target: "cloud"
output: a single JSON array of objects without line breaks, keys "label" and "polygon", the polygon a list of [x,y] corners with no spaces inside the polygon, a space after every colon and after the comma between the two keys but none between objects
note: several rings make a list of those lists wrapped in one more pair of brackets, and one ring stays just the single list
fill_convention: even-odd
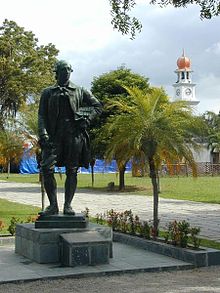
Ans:
[{"label": "cloud", "polygon": [[219,85],[220,71],[219,61],[220,47],[219,29],[220,25],[220,17],[202,21],[200,19],[198,5],[189,5],[187,9],[170,7],[162,8],[148,4],[148,0],[139,0],[132,13],[141,20],[143,27],[142,32],[138,34],[135,40],[131,41],[128,36],[123,36],[112,28],[111,22],[109,1],[97,0],[82,0],[78,1],[66,0],[61,1],[55,0],[40,0],[36,1],[24,0],[17,1],[8,0],[1,3],[1,22],[6,18],[17,21],[18,25],[23,26],[28,30],[32,30],[39,39],[41,44],[53,43],[60,51],[59,58],[66,59],[72,63],[74,70],[72,77],[74,81],[89,88],[93,78],[116,68],[124,63],[135,72],[150,78],[150,84],[157,86],[163,86],[171,97],[173,93],[172,85],[176,80],[176,59],[181,56],[183,47],[187,56],[191,59],[193,72],[192,78],[196,85],[197,98],[201,101],[198,107],[201,112],[212,109],[219,110],[220,106],[218,95],[220,91]]},{"label": "cloud", "polygon": [[212,111],[216,113],[218,113],[220,109],[220,76],[217,76],[212,73],[213,74],[205,74],[201,75],[197,82],[198,86],[197,91],[197,97],[200,101],[200,111],[201,113],[206,111],[207,110]]},{"label": "cloud", "polygon": [[205,50],[207,53],[213,53],[217,55],[220,55],[220,42],[218,42],[213,44]]},{"label": "cloud", "polygon": [[77,1],[67,0],[60,1],[56,0],[41,0],[35,1],[23,0],[17,1],[9,0],[1,5],[1,21],[5,18],[16,21],[18,25],[23,26],[28,30],[32,30],[39,39],[40,42],[45,44],[49,42],[53,43],[62,51],[73,49],[77,51],[88,51],[102,48],[108,45],[111,41],[111,36],[114,36],[110,22],[109,6],[107,1],[94,0],[90,1],[86,0]]}]

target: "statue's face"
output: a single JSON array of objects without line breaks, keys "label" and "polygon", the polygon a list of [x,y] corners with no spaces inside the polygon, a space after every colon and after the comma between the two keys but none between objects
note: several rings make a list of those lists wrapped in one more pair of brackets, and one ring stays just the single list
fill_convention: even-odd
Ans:
[{"label": "statue's face", "polygon": [[58,84],[62,86],[67,84],[70,78],[70,75],[72,71],[71,66],[68,64],[62,64],[57,70],[57,80]]}]

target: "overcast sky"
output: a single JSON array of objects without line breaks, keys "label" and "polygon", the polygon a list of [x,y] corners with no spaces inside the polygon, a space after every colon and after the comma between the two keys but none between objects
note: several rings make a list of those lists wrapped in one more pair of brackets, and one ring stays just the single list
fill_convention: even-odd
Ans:
[{"label": "overcast sky", "polygon": [[31,30],[39,40],[39,44],[53,43],[60,52],[58,58],[68,60],[75,68],[71,78],[75,83],[90,88],[93,77],[117,68],[121,65],[125,65],[133,71],[149,78],[151,86],[163,86],[171,98],[174,92],[172,84],[176,82],[176,76],[174,72],[177,67],[176,62],[181,55],[184,47],[186,56],[190,57],[193,71],[192,79],[196,86],[196,96],[200,103],[197,107],[200,114],[208,110],[218,113],[220,109],[220,21],[220,16],[211,20],[200,21],[199,10],[196,6],[190,6],[186,9],[176,9],[171,7],[163,8],[149,5],[147,0],[140,0],[133,13],[140,19],[143,25],[142,32],[137,35],[136,39],[131,41],[128,36],[123,36],[118,32],[113,30],[111,23],[109,0],[37,0],[9,0],[1,2],[1,9],[0,22],[2,23],[5,18],[16,21],[19,26],[23,26],[27,30]]}]

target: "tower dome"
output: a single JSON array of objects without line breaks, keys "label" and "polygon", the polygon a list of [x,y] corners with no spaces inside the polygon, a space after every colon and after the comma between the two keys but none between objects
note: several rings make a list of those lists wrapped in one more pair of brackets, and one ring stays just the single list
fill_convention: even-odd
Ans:
[{"label": "tower dome", "polygon": [[189,58],[185,56],[184,49],[183,52],[182,56],[177,59],[177,65],[179,70],[188,69],[190,69],[191,65],[191,62]]}]

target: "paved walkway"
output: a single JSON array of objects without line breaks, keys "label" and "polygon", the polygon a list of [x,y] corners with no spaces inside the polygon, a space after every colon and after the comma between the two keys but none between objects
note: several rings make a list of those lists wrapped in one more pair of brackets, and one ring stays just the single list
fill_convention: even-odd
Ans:
[{"label": "paved walkway", "polygon": [[[199,226],[201,230],[200,236],[220,242],[220,205],[216,204],[208,204],[179,200],[163,199],[161,198],[159,202],[159,210],[160,226],[163,227],[172,220],[186,220],[190,222],[191,226]],[[117,211],[122,211],[131,209],[133,213],[139,215],[142,220],[147,220],[152,219],[152,212],[153,208],[152,197],[127,194],[102,192],[95,192],[78,190],[72,203],[73,207],[77,212],[84,211],[86,207],[88,207],[91,215],[95,215],[98,213],[103,213],[112,208]],[[37,184],[15,183],[0,181],[0,198],[6,199],[10,201],[33,205],[41,207],[41,199],[40,186]],[[63,204],[63,194],[62,190],[58,191],[59,204],[61,211]]]},{"label": "paved walkway", "polygon": [[174,270],[175,271],[193,268],[193,265],[176,259],[134,247],[119,243],[113,242],[113,257],[108,264],[92,266],[62,267],[59,263],[39,264],[28,259],[20,255],[14,254],[14,246],[0,246],[0,284],[9,282],[22,281],[40,280],[61,277],[71,277],[75,278],[111,274],[143,272],[157,272]]}]

